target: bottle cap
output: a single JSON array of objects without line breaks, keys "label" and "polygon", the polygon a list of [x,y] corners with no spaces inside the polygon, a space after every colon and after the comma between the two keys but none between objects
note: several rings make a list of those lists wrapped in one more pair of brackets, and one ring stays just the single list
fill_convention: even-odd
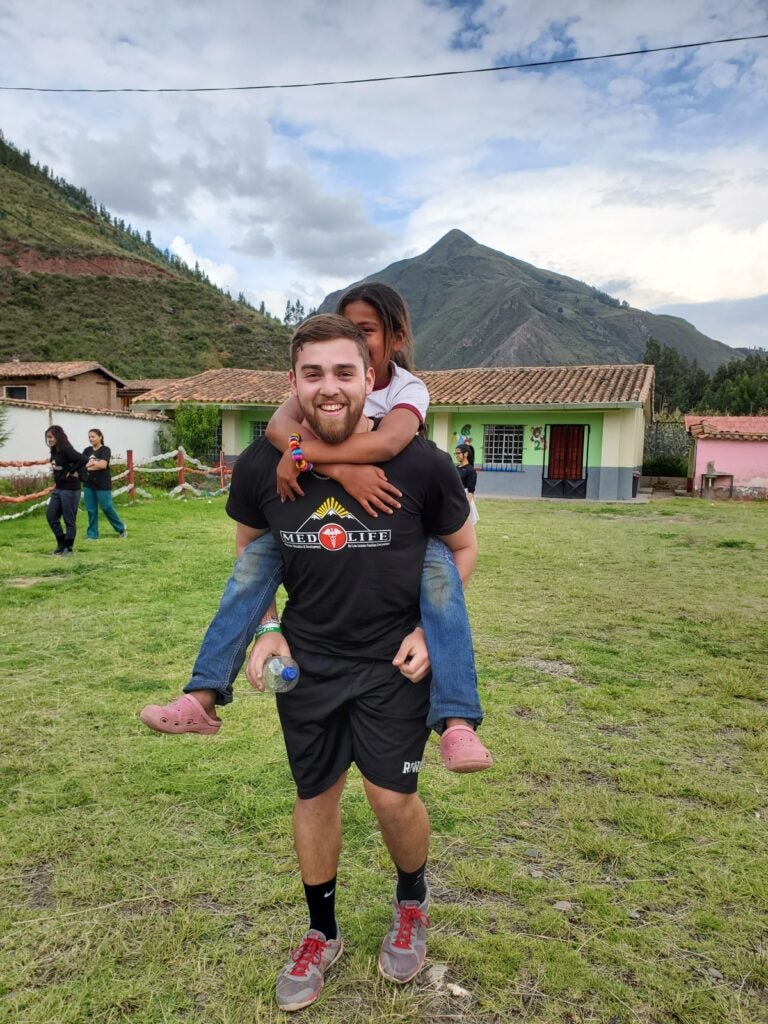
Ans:
[{"label": "bottle cap", "polygon": [[296,679],[298,675],[297,669],[292,666],[285,666],[281,672],[281,678],[286,681],[292,681]]}]

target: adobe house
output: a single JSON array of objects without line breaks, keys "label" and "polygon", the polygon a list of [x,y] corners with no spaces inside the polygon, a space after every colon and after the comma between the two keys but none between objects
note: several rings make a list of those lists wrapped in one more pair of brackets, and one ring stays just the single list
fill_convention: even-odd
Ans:
[{"label": "adobe house", "polygon": [[107,411],[120,410],[123,406],[117,394],[119,388],[123,388],[123,381],[98,363],[89,361],[45,362],[15,361],[0,363],[0,396],[9,399],[69,407],[75,407]]},{"label": "adobe house", "polygon": [[708,416],[690,415],[685,417],[685,428],[691,439],[687,486],[689,491],[704,497],[728,497],[768,499],[768,416]]},{"label": "adobe house", "polygon": [[[439,447],[453,455],[455,446],[465,440],[475,447],[479,494],[492,496],[586,498],[601,500],[631,499],[636,492],[642,463],[645,426],[652,418],[654,367],[642,364],[623,365],[485,368],[418,372],[430,391],[432,402],[427,418],[428,435]],[[221,411],[221,446],[226,454],[238,455],[254,438],[263,435],[272,412],[290,393],[286,372],[218,368],[162,386],[138,396],[133,407],[169,411],[181,403],[216,404]]]}]

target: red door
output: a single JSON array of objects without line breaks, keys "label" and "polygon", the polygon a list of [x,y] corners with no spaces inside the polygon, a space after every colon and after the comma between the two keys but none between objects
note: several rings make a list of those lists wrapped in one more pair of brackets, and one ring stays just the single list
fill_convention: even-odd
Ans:
[{"label": "red door", "polygon": [[585,468],[585,425],[564,425],[549,425],[547,472],[542,478],[542,497],[585,498],[587,483]]}]

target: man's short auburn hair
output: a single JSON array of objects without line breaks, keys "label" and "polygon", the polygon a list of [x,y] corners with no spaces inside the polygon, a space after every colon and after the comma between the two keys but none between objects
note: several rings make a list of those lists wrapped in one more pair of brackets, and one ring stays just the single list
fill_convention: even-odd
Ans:
[{"label": "man's short auburn hair", "polygon": [[297,327],[292,336],[290,348],[291,366],[295,369],[298,354],[306,344],[332,341],[340,338],[352,340],[357,346],[363,362],[364,370],[368,370],[370,363],[370,355],[366,339],[361,329],[346,317],[336,314],[317,314],[307,318]]}]

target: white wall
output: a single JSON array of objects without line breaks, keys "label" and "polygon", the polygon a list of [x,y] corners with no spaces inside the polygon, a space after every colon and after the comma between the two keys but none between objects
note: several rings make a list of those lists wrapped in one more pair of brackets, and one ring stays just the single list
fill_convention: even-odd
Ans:
[{"label": "white wall", "polygon": [[1,407],[6,411],[5,429],[10,435],[6,443],[0,446],[0,461],[28,461],[48,458],[48,449],[44,439],[45,432],[53,423],[61,426],[75,448],[81,452],[88,444],[88,430],[94,426],[103,432],[105,443],[111,448],[113,460],[124,459],[128,449],[133,449],[135,461],[139,461],[159,453],[158,432],[163,425],[163,421],[139,419],[126,414],[98,412],[88,412],[5,404]]}]

